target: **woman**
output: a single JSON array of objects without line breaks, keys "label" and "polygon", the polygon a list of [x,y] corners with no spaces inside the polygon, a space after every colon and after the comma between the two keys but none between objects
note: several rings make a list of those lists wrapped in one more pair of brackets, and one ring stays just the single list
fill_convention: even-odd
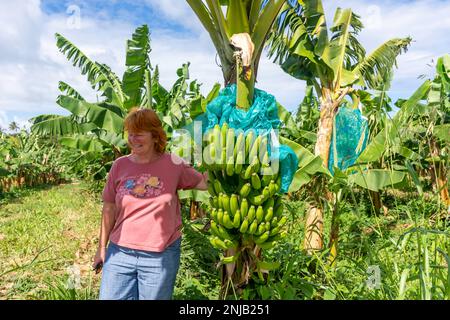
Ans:
[{"label": "woman", "polygon": [[99,244],[93,266],[98,273],[104,263],[100,291],[100,300],[130,299],[135,300],[147,299],[171,299],[179,266],[182,220],[181,222],[180,204],[177,194],[177,189],[207,189],[207,178],[178,157],[165,152],[167,139],[160,120],[154,111],[147,109],[134,109],[125,120],[125,129],[128,133],[128,141],[132,154],[117,159],[112,166],[102,196],[103,200],[102,219]]}]

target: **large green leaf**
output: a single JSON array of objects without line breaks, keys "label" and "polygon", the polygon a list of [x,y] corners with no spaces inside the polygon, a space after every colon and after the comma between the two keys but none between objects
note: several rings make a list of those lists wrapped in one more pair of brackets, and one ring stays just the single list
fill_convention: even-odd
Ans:
[{"label": "large green leaf", "polygon": [[338,8],[335,13],[334,23],[332,28],[339,31],[338,35],[333,38],[330,42],[328,46],[325,47],[323,53],[321,57],[324,61],[333,71],[334,78],[332,83],[335,83],[338,88],[340,87],[340,82],[342,74],[342,70],[346,67],[344,65],[347,49],[349,45],[350,30],[352,19],[353,14],[351,9],[343,9]]},{"label": "large green leaf", "polygon": [[443,141],[443,142],[450,143],[450,124],[448,123],[446,124],[440,125],[436,125],[434,128],[434,135],[439,139]]},{"label": "large green leaf", "polygon": [[256,58],[260,59],[259,58],[270,30],[281,9],[285,2],[285,0],[272,0],[267,2],[267,3],[263,8],[251,34],[252,40],[255,46],[255,52],[253,60],[257,64]]},{"label": "large green leaf", "polygon": [[106,98],[108,102],[119,105],[122,105],[124,98],[121,86],[116,80],[117,76],[112,71],[105,68],[105,65],[100,64],[91,60],[79,49],[72,43],[60,34],[56,33],[55,36],[57,40],[57,46],[62,53],[66,55],[67,59],[73,63],[73,66],[78,66],[81,70],[82,75],[87,75],[88,79],[93,89],[101,91]]},{"label": "large green leaf", "polygon": [[400,129],[414,113],[420,101],[426,97],[430,87],[431,82],[427,80],[402,106],[402,107],[397,113],[387,127],[380,132],[369,144],[357,160],[356,163],[371,162],[379,159],[385,151],[387,143],[394,140],[397,136]]},{"label": "large green leaf", "polygon": [[387,41],[381,45],[361,61],[352,72],[355,77],[361,77],[369,88],[374,89],[378,89],[384,84],[390,81],[390,73],[392,69],[396,64],[396,59],[402,52],[406,52],[412,40],[413,39],[409,38],[397,38]]},{"label": "large green leaf", "polygon": [[[354,183],[364,188],[368,189],[372,191],[379,191],[386,187],[395,185],[396,184],[402,182],[405,177],[406,173],[405,172],[384,170],[380,169],[373,169],[363,172],[357,172],[348,176],[349,182]],[[348,170],[355,170],[352,168]]]},{"label": "large green leaf", "polygon": [[98,127],[94,124],[90,123],[78,123],[71,117],[56,115],[41,115],[30,120],[34,123],[33,124],[30,130],[34,133],[40,135],[45,135],[60,136],[69,135],[77,133],[86,133]]},{"label": "large green leaf", "polygon": [[60,106],[68,110],[77,117],[81,117],[85,119],[89,122],[95,124],[98,128],[106,130],[112,132],[117,133],[121,133],[123,129],[123,125],[124,117],[118,113],[118,110],[114,110],[113,106],[109,107],[100,106],[99,104],[93,104],[83,101],[78,100],[67,96],[58,96],[57,102]]},{"label": "large green leaf", "polygon": [[145,77],[145,73],[150,67],[150,61],[149,54],[151,50],[150,45],[149,30],[147,25],[143,25],[135,30],[132,36],[132,40],[127,41],[126,64],[127,68],[124,74],[122,84],[123,82],[123,90],[127,97],[124,104],[125,108],[128,109],[135,106],[140,106],[142,101],[142,95],[144,91],[146,81]]},{"label": "large green leaf", "polygon": [[296,124],[293,118],[292,117],[291,113],[280,104],[277,101],[278,112],[278,116],[281,121],[285,126],[285,127],[295,133],[297,133],[298,132]]},{"label": "large green leaf", "polygon": [[85,99],[72,87],[68,84],[62,81],[60,81],[58,87],[61,92],[61,93],[74,98],[85,101]]},{"label": "large green leaf", "polygon": [[96,137],[80,136],[76,137],[63,137],[60,139],[60,143],[65,146],[71,148],[80,150],[88,152],[91,152],[102,153],[104,149],[103,148],[102,144],[100,143]]},{"label": "large green leaf", "polygon": [[227,22],[228,30],[230,35],[241,33],[246,33],[250,34],[249,18],[249,14],[246,9],[244,1],[240,0],[229,0],[227,14]]}]

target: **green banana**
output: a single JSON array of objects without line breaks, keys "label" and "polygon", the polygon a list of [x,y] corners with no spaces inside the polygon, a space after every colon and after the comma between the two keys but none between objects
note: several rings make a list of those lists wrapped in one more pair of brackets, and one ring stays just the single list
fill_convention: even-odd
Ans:
[{"label": "green banana", "polygon": [[250,207],[248,211],[247,217],[249,221],[249,223],[252,223],[254,220],[256,216],[256,210],[254,205],[250,206]]},{"label": "green banana", "polygon": [[232,223],[234,228],[236,228],[236,229],[240,227],[241,223],[241,213],[239,209],[238,209],[235,214],[234,216],[233,223]]},{"label": "green banana", "polygon": [[268,241],[258,244],[259,247],[264,250],[268,250],[272,248],[276,245],[277,241]]},{"label": "green banana", "polygon": [[220,208],[217,213],[217,220],[220,225],[223,225],[223,218],[224,212],[222,208]]},{"label": "green banana", "polygon": [[270,233],[271,232],[267,231],[265,232],[254,240],[257,245],[258,243],[258,245],[263,243],[269,239]]},{"label": "green banana", "polygon": [[258,190],[261,188],[261,181],[257,173],[253,173],[251,177],[251,182],[253,189]]},{"label": "green banana", "polygon": [[236,194],[232,194],[230,200],[230,210],[231,214],[235,215],[237,210],[239,209],[238,196]]},{"label": "green banana", "polygon": [[278,205],[278,207],[275,207],[275,211],[274,215],[277,217],[281,217],[284,209],[284,205],[283,204],[279,204],[281,205]]},{"label": "green banana", "polygon": [[249,194],[251,190],[251,184],[249,183],[245,183],[247,184],[244,184],[240,190],[240,192],[239,193],[242,198],[246,198]]},{"label": "green banana", "polygon": [[209,166],[210,164],[211,168],[215,168],[215,167],[217,161],[216,156],[217,156],[216,147],[214,143],[211,143],[209,151],[210,161]]},{"label": "green banana", "polygon": [[264,218],[264,221],[268,222],[272,220],[274,212],[273,209],[273,207],[270,207],[267,211],[267,212]]},{"label": "green banana", "polygon": [[262,201],[265,201],[271,197],[270,190],[269,192],[269,187],[267,186],[263,189],[262,194],[264,200]]},{"label": "green banana", "polygon": [[256,218],[259,224],[260,223],[263,221],[264,215],[264,211],[262,206],[260,205],[259,205],[256,211]]},{"label": "green banana", "polygon": [[223,147],[221,152],[221,156],[220,161],[218,165],[221,170],[226,169],[227,162],[226,153],[226,149],[227,148]]},{"label": "green banana", "polygon": [[258,153],[259,147],[261,143],[262,136],[260,135],[258,135],[258,136],[254,142],[249,153],[249,159],[250,163],[256,158],[258,158]]},{"label": "green banana", "polygon": [[225,211],[231,212],[230,207],[230,199],[229,197],[225,192],[222,197],[222,207],[224,210]]},{"label": "green banana", "polygon": [[237,154],[236,160],[234,166],[234,172],[237,176],[238,175],[242,172],[243,168],[244,160],[244,156],[242,152],[243,151],[239,151],[238,156]]},{"label": "green banana", "polygon": [[243,198],[240,205],[240,209],[242,217],[246,217],[248,212],[249,207],[248,206],[248,200],[244,198],[244,200]]},{"label": "green banana", "polygon": [[213,142],[218,145],[220,146],[221,134],[221,129],[219,124],[216,124],[213,129]]},{"label": "green banana", "polygon": [[264,212],[267,212],[269,208],[274,206],[275,202],[276,201],[272,198],[269,198],[264,204],[263,206]]},{"label": "green banana", "polygon": [[211,211],[211,215],[210,213],[212,219],[215,221],[217,221],[218,217],[217,219],[217,209],[213,208]]},{"label": "green banana", "polygon": [[264,186],[264,187],[270,184],[271,179],[272,181],[273,176],[273,172],[271,168],[269,167],[265,168],[264,167],[262,174],[262,186]]},{"label": "green banana", "polygon": [[228,211],[224,211],[223,218],[223,225],[228,229],[233,229],[234,227],[233,223],[229,214]]},{"label": "green banana", "polygon": [[224,240],[222,240],[218,238],[213,238],[211,239],[210,240],[211,244],[215,247],[219,249],[227,250],[228,248],[223,241]]},{"label": "green banana", "polygon": [[222,225],[217,225],[218,230],[221,238],[224,239],[234,240],[233,239],[233,238],[228,232]]},{"label": "green banana", "polygon": [[226,174],[229,176],[233,176],[235,173],[235,168],[234,159],[232,155],[228,160],[226,164]]},{"label": "green banana", "polygon": [[243,175],[241,171],[242,178],[245,180],[249,180],[251,178],[253,171],[251,163],[250,165],[246,166],[248,167],[243,171]]},{"label": "green banana", "polygon": [[281,227],[280,226],[276,226],[276,227],[270,230],[270,236],[272,236],[276,235],[281,231]]},{"label": "green banana", "polygon": [[226,239],[222,241],[224,242],[224,243],[227,247],[227,249],[234,248],[236,249],[237,248],[239,243],[238,242],[233,240],[233,241],[229,239]]},{"label": "green banana", "polygon": [[230,256],[226,257],[222,257],[221,262],[224,264],[235,263],[238,259],[238,254],[237,254]]},{"label": "green banana", "polygon": [[217,236],[219,236],[222,234],[219,231],[217,224],[215,221],[211,221],[211,229],[210,227],[211,232]]},{"label": "green banana", "polygon": [[224,148],[226,147],[226,143],[228,128],[229,128],[227,123],[224,123],[221,128],[221,147]]},{"label": "green banana", "polygon": [[247,156],[250,152],[250,150],[254,142],[255,136],[254,130],[250,130],[247,134],[245,142],[245,153]]},{"label": "green banana", "polygon": [[267,153],[267,157],[268,155],[268,140],[267,136],[262,136],[260,145],[259,146],[258,154],[259,158],[261,161],[261,163],[265,163],[262,161]]},{"label": "green banana", "polygon": [[240,132],[236,140],[236,142],[234,150],[234,156],[236,159],[240,152],[243,156],[244,155],[245,149],[245,142],[244,137],[245,139],[244,132]]},{"label": "green banana", "polygon": [[254,234],[256,232],[258,227],[258,223],[256,219],[255,219],[250,226],[248,232],[250,234]]},{"label": "green banana", "polygon": [[227,158],[233,157],[233,163],[236,156],[234,155],[235,145],[235,132],[234,128],[229,128],[227,132],[226,148]]},{"label": "green banana", "polygon": [[264,199],[262,195],[252,194],[254,195],[249,195],[248,200],[249,200],[251,204],[258,206],[262,204],[264,200]]},{"label": "green banana", "polygon": [[287,221],[287,217],[286,216],[282,216],[284,217],[281,217],[277,225],[278,226],[282,227],[283,226],[285,225]]},{"label": "green banana", "polygon": [[270,180],[272,181],[269,184],[269,188],[271,196],[275,195],[278,191],[279,191],[280,187],[274,180]]},{"label": "green banana", "polygon": [[255,231],[255,235],[259,236],[260,235],[264,233],[265,231],[266,233],[266,229],[265,224],[266,223],[262,222],[258,225],[258,228],[256,232]]},{"label": "green banana", "polygon": [[239,230],[242,234],[246,233],[249,227],[249,221],[246,217],[242,222]]},{"label": "green banana", "polygon": [[217,195],[218,194],[219,194],[223,192],[223,189],[221,184],[219,180],[217,179],[215,179],[214,182],[214,189]]}]

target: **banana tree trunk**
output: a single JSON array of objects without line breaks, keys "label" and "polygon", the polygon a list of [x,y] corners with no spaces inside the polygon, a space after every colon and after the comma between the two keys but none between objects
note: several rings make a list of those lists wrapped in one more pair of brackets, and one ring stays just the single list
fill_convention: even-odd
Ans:
[{"label": "banana tree trunk", "polygon": [[[243,291],[250,281],[253,273],[256,267],[256,259],[261,258],[261,249],[257,246],[251,247],[246,246],[237,249],[240,251],[239,257],[235,263],[230,263],[222,265],[221,272],[221,289],[219,295],[219,299],[224,300],[231,295],[236,295],[237,297],[241,297]],[[224,256],[232,256],[236,254],[235,249],[227,249]]]},{"label": "banana tree trunk", "polygon": [[[315,147],[315,154],[321,156],[326,167],[328,167],[329,151],[333,129],[333,103],[329,94],[323,96],[322,101],[317,140]],[[316,202],[311,206],[307,215],[305,230],[304,248],[307,253],[311,254],[315,251],[323,249],[323,210],[318,206],[317,199]]]},{"label": "banana tree trunk", "polygon": [[[319,124],[315,149],[315,155],[322,158],[324,166],[328,167],[330,147],[333,131],[334,118],[341,102],[346,95],[352,91],[350,87],[340,90],[338,95],[329,88],[323,88],[320,93],[321,108]],[[315,251],[323,249],[323,211],[318,205],[317,199],[316,202],[310,209],[307,216],[305,231],[304,249],[309,254]],[[337,219],[333,219],[331,239],[330,245],[337,253],[338,230],[337,223]],[[325,195],[326,201],[332,201],[333,195],[325,189],[320,193]],[[334,100],[333,96],[339,96]]]},{"label": "banana tree trunk", "polygon": [[[432,177],[431,177],[437,191],[439,192],[442,202],[448,206],[450,206],[450,198],[448,189],[447,185],[448,185],[446,168],[442,162],[443,161],[433,162],[431,173]],[[440,153],[440,149],[438,144],[436,140],[432,138],[430,143],[431,155],[433,157],[439,157]]]}]

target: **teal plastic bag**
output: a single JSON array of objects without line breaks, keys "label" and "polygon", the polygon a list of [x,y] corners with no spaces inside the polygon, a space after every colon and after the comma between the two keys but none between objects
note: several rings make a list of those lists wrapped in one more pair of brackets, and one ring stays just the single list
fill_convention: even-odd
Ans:
[{"label": "teal plastic bag", "polygon": [[369,133],[368,122],[362,115],[360,110],[342,106],[336,115],[332,139],[330,146],[330,153],[328,167],[331,173],[334,174],[334,170],[333,167],[337,167],[343,171],[355,163],[360,154],[363,152],[367,145]]}]

